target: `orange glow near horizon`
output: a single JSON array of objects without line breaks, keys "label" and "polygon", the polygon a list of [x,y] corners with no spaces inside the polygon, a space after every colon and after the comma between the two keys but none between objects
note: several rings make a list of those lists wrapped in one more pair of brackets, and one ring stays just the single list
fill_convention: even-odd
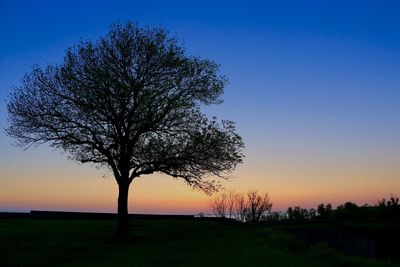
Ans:
[{"label": "orange glow near horizon", "polygon": [[[347,201],[351,201],[360,205],[367,204],[373,204],[383,198],[400,192],[400,185],[397,175],[400,171],[400,167],[372,166],[362,168],[333,168],[336,166],[328,166],[316,168],[302,168],[294,166],[285,168],[272,162],[268,164],[246,164],[239,166],[231,179],[222,182],[225,188],[245,193],[250,190],[257,190],[261,193],[265,192],[269,194],[274,205],[273,210],[285,210],[290,206],[299,206],[307,208],[315,207],[320,203],[331,203],[334,207]],[[16,166],[11,165],[1,173],[0,200],[0,210],[6,211],[53,210],[99,212],[115,212],[118,189],[114,178],[108,173],[106,178],[101,178],[105,171],[93,169],[89,166],[80,166],[56,156],[52,161],[51,167],[39,168],[33,163],[21,170]],[[180,214],[196,214],[200,212],[208,213],[209,196],[199,191],[191,189],[182,181],[163,175],[147,175],[134,180],[130,187],[129,208],[129,213]]]}]

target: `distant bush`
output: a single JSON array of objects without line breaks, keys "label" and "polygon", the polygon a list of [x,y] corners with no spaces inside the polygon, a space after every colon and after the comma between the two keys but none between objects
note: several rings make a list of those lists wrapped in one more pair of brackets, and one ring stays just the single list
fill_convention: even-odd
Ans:
[{"label": "distant bush", "polygon": [[355,218],[360,217],[359,207],[355,204],[351,202],[346,202],[345,204],[339,205],[335,211],[335,217],[341,219],[351,219]]},{"label": "distant bush", "polygon": [[293,220],[300,221],[314,219],[317,215],[317,213],[315,209],[314,208],[308,209],[300,208],[302,207],[299,206],[295,207],[289,207],[287,211],[288,216],[287,216],[289,220]]},{"label": "distant bush", "polygon": [[286,212],[276,211],[271,211],[269,214],[265,215],[264,216],[261,221],[273,222],[277,222],[286,220],[288,219],[287,214]]},{"label": "distant bush", "polygon": [[327,205],[325,205],[322,203],[317,206],[317,216],[323,218],[328,218],[332,216],[332,206],[329,202]]}]

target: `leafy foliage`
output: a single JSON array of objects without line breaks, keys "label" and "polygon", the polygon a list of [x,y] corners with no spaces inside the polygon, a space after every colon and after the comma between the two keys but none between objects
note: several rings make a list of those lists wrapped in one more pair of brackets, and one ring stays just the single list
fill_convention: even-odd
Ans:
[{"label": "leafy foliage", "polygon": [[212,61],[186,55],[184,49],[175,37],[170,37],[164,28],[142,28],[130,22],[125,25],[115,24],[107,35],[94,42],[82,42],[67,51],[63,62],[59,65],[51,65],[44,69],[37,67],[23,79],[22,86],[15,88],[8,101],[9,123],[8,134],[18,140],[18,144],[22,146],[45,143],[68,153],[71,158],[82,163],[92,163],[111,168],[118,183],[129,183],[136,177],[157,172],[184,179],[187,183],[208,193],[218,189],[215,182],[202,179],[209,175],[224,177],[224,173],[233,170],[237,164],[242,162],[243,141],[235,131],[234,122],[224,120],[220,123],[214,118],[210,120],[200,112],[200,106],[220,103],[226,78],[218,74],[218,65]]}]

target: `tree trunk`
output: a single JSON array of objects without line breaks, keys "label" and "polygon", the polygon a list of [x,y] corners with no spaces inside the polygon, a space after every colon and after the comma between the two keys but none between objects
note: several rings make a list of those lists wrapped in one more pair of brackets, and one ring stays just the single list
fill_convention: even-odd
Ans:
[{"label": "tree trunk", "polygon": [[118,237],[127,237],[129,233],[129,229],[128,210],[128,201],[129,183],[124,183],[120,182],[119,185],[118,206],[118,222],[117,233]]}]

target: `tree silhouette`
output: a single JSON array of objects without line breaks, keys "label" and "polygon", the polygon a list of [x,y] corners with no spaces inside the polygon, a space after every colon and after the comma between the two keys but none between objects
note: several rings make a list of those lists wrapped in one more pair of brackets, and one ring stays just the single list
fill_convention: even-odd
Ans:
[{"label": "tree silhouette", "polygon": [[200,112],[200,105],[220,104],[226,79],[218,73],[218,65],[210,60],[187,56],[183,48],[175,37],[170,37],[165,28],[143,28],[131,23],[117,24],[112,25],[108,34],[96,41],[81,42],[73,48],[68,49],[62,63],[58,65],[50,65],[43,69],[36,67],[26,75],[20,87],[16,87],[8,100],[9,126],[6,130],[9,136],[16,138],[19,146],[28,147],[33,144],[49,143],[51,147],[67,152],[70,158],[79,162],[97,164],[111,168],[119,187],[118,204],[118,234],[125,235],[128,231],[128,195],[129,187],[133,179],[146,174],[161,173],[182,179],[192,186],[208,193],[218,190],[218,183],[207,179],[207,175],[225,178],[227,173],[233,170],[237,164],[242,162],[243,141],[235,131],[234,123],[230,121],[217,122],[216,118],[210,119]]},{"label": "tree silhouette", "polygon": [[270,212],[272,207],[272,203],[270,201],[270,197],[267,195],[269,194],[259,195],[257,191],[249,191],[247,194],[248,201],[247,208],[248,209],[247,214],[247,218],[249,222],[256,222],[260,221],[262,215],[266,212]]}]

